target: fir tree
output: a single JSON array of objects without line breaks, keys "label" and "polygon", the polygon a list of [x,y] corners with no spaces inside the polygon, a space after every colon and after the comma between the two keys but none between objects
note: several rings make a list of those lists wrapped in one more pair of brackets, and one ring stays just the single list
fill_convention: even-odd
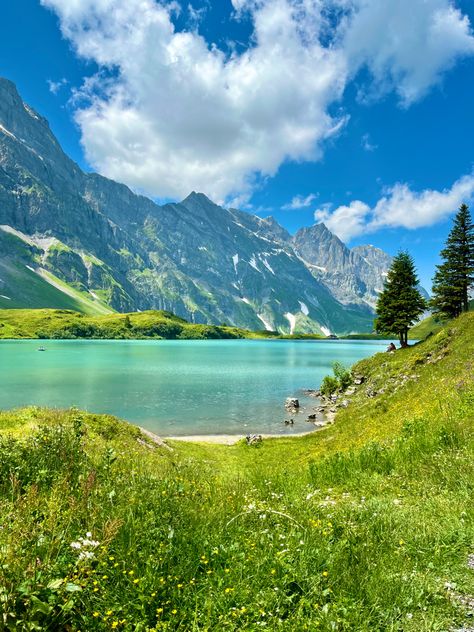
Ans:
[{"label": "fir tree", "polygon": [[469,310],[469,291],[474,282],[474,228],[468,206],[462,203],[454,219],[454,224],[446,242],[446,247],[441,251],[442,263],[438,266],[433,281],[433,296],[430,305],[435,313],[439,313],[450,318],[457,317],[461,312]]},{"label": "fir tree", "polygon": [[418,288],[418,279],[412,257],[406,252],[400,252],[394,259],[388,273],[383,292],[379,296],[376,308],[377,315],[375,326],[378,333],[398,335],[401,347],[406,347],[408,343],[408,332],[410,328],[426,308],[426,303]]}]

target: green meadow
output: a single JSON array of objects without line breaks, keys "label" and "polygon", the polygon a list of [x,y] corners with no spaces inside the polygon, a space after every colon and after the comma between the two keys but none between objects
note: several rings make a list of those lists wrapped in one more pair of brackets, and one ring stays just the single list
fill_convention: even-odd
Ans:
[{"label": "green meadow", "polygon": [[392,354],[382,353],[356,364],[352,373],[362,379],[346,408],[340,409],[333,424],[305,437],[264,440],[252,447],[243,442],[230,446],[154,440],[133,426],[112,417],[87,414],[78,410],[58,411],[32,408],[0,413],[0,629],[9,631],[50,630],[204,631],[247,630],[398,632],[451,631],[465,624],[474,599],[474,512],[472,498],[474,483],[474,313],[469,313],[450,323],[423,342]]}]

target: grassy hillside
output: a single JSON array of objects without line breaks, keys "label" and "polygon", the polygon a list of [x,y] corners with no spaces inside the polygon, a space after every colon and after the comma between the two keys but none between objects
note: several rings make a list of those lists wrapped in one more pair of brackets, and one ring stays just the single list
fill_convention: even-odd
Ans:
[{"label": "grassy hillside", "polygon": [[117,313],[99,316],[88,316],[76,311],[44,309],[46,310],[0,310],[0,338],[110,338],[114,339],[143,338],[231,338],[242,337],[242,330],[230,327],[219,327],[204,325],[193,325],[169,312],[161,311],[148,311],[139,313],[121,314]]},{"label": "grassy hillside", "polygon": [[36,309],[29,310],[11,309],[0,309],[0,339],[13,338],[89,338],[134,339],[158,338],[174,339],[229,338],[251,338],[318,339],[322,336],[306,334],[300,336],[280,335],[276,332],[253,332],[235,327],[191,324],[169,312],[152,310],[138,313],[122,314],[117,313],[95,316],[89,316],[79,312],[70,310]]},{"label": "grassy hillside", "polygon": [[347,408],[339,410],[335,424],[305,438],[265,440],[258,446],[215,446],[168,441],[168,448],[158,445],[134,427],[107,416],[33,409],[0,413],[0,600],[5,630],[259,630],[304,630],[378,632],[448,631],[464,625],[474,590],[474,570],[467,565],[473,552],[474,420],[474,314],[467,314],[425,342],[394,354],[379,354],[358,364],[353,371],[364,378]]},{"label": "grassy hillside", "polygon": [[81,291],[65,283],[53,274],[41,267],[40,249],[32,243],[28,243],[14,234],[7,232],[0,226],[0,309],[45,308],[68,309],[77,311],[92,315],[109,313],[113,311],[103,303],[95,299],[86,292]]},{"label": "grassy hillside", "polygon": [[412,328],[409,333],[409,339],[414,340],[421,340],[425,338],[429,335],[440,331],[446,323],[440,317],[431,315],[421,321]]}]

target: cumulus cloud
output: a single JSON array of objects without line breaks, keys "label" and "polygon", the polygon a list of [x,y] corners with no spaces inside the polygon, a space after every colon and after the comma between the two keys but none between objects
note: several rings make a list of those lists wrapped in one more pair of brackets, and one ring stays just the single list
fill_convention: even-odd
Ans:
[{"label": "cumulus cloud", "polygon": [[332,118],[327,111],[329,104],[341,96],[345,85],[346,63],[341,51],[325,49],[317,39],[309,41],[290,0],[276,0],[259,8],[252,14],[255,43],[242,54],[229,56],[207,43],[197,32],[175,32],[168,5],[160,5],[151,0],[43,0],[43,4],[57,11],[64,36],[70,40],[81,57],[95,60],[101,67],[114,70],[113,77],[104,82],[100,76],[86,84],[87,105],[76,112],[87,159],[102,173],[156,196],[181,197],[193,189],[202,191],[219,201],[229,196],[250,192],[256,175],[273,176],[284,160],[315,160],[321,155],[321,142],[338,131],[341,121]]},{"label": "cumulus cloud", "polygon": [[312,193],[306,196],[302,195],[298,195],[294,196],[290,202],[282,207],[285,210],[298,210],[304,208],[308,208],[319,195]]},{"label": "cumulus cloud", "polygon": [[273,176],[285,161],[311,161],[321,158],[326,139],[337,134],[349,118],[330,115],[330,107],[340,100],[350,77],[366,64],[379,86],[385,77],[406,103],[420,97],[460,55],[474,52],[468,20],[446,0],[403,0],[387,3],[376,0],[231,0],[237,17],[251,21],[252,35],[248,47],[240,53],[222,50],[199,35],[199,16],[190,4],[187,11],[194,23],[189,33],[176,31],[172,16],[181,10],[179,3],[152,0],[40,0],[58,15],[63,36],[70,41],[79,57],[94,61],[100,69],[96,75],[87,78],[74,103],[87,161],[101,173],[156,197],[182,197],[193,189],[203,191],[220,203],[231,198],[248,199],[258,181]]},{"label": "cumulus cloud", "polygon": [[468,18],[448,0],[398,0],[391,2],[376,0],[349,0],[351,10],[344,27],[344,47],[354,73],[364,66],[368,68],[376,82],[369,90],[370,97],[393,89],[397,91],[404,105],[409,105],[424,95],[434,85],[440,81],[443,73],[454,65],[458,58],[474,54],[474,39]]},{"label": "cumulus cloud", "polygon": [[356,200],[347,205],[340,206],[333,211],[327,208],[318,209],[315,213],[315,221],[322,222],[343,241],[347,242],[359,235],[373,232],[385,228],[394,228],[401,227],[409,229],[414,229],[432,225],[448,217],[462,203],[471,201],[474,197],[474,173],[462,177],[453,184],[451,188],[440,191],[429,189],[418,192],[411,190],[407,184],[398,183],[386,190],[382,198],[372,207],[362,201]]}]

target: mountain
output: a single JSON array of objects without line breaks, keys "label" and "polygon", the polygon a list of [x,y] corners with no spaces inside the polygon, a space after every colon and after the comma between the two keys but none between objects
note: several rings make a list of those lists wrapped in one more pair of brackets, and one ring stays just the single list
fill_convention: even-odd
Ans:
[{"label": "mountain", "polygon": [[321,281],[342,304],[347,305],[353,304],[375,306],[378,295],[383,289],[384,277],[391,264],[391,257],[381,250],[372,246],[362,246],[350,249],[336,236],[330,232],[324,224],[320,223],[310,227],[300,229],[295,235],[292,242],[296,251],[306,263],[315,278]]},{"label": "mountain", "polygon": [[0,78],[0,307],[70,307],[91,313],[156,309],[168,310],[192,322],[218,324],[223,322],[247,328],[340,333],[371,330],[374,304],[391,257],[370,246],[350,250],[322,224],[301,230],[293,237],[272,217],[264,219],[241,211],[218,206],[201,193],[192,192],[183,202],[159,206],[148,198],[134,193],[127,187],[94,173],[84,173],[62,150],[45,119],[23,102],[12,82]]}]

